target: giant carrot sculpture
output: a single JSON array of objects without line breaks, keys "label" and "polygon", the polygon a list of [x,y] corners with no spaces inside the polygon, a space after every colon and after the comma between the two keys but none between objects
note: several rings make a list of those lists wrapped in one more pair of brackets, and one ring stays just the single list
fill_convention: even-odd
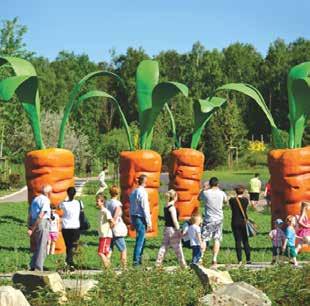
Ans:
[{"label": "giant carrot sculpture", "polygon": [[[94,97],[99,97],[108,98],[113,101],[123,120],[124,126],[128,124],[117,102],[113,97],[102,91],[93,90],[89,91],[83,95],[79,96],[81,89],[86,82],[95,77],[102,76],[111,76],[121,81],[115,74],[105,71],[97,71],[89,74],[76,84],[71,93],[69,101],[65,108],[64,114],[61,126],[58,144],[58,148],[45,148],[42,138],[40,126],[40,102],[38,88],[38,78],[35,69],[28,61],[12,57],[0,57],[0,66],[5,64],[13,69],[15,75],[7,78],[0,82],[0,98],[5,101],[9,101],[16,94],[28,116],[34,135],[36,150],[27,153],[25,158],[26,178],[28,190],[28,200],[30,204],[34,197],[41,193],[42,187],[47,184],[52,185],[51,203],[57,205],[65,199],[67,194],[66,191],[70,186],[74,186],[74,156],[71,151],[63,149],[64,143],[65,127],[72,109],[76,109],[82,101]],[[56,246],[56,253],[60,253],[64,251],[64,244],[62,236],[60,234]],[[131,144],[131,137],[129,141]]]},{"label": "giant carrot sculpture", "polygon": [[[302,139],[306,123],[310,113],[310,62],[306,62],[293,67],[288,74],[288,85],[289,116],[290,126],[288,143],[283,142],[278,129],[266,105],[262,96],[257,89],[247,84],[235,83],[225,85],[219,88],[219,90],[232,90],[240,92],[249,96],[257,102],[264,112],[267,117],[272,128],[273,142],[276,149],[270,151],[268,155],[268,163],[271,179],[272,194],[271,199],[272,220],[279,218],[285,219],[288,214],[295,215],[300,213],[300,206],[302,201],[306,200],[310,200],[310,147],[302,147]],[[302,250],[310,250],[305,246]]]},{"label": "giant carrot sculpture", "polygon": [[203,130],[206,124],[216,110],[218,108],[225,104],[226,99],[218,97],[211,97],[205,100],[198,100],[194,102],[194,129],[190,148],[180,148],[180,145],[177,140],[176,132],[176,128],[173,116],[168,106],[166,107],[170,116],[176,149],[171,152],[169,168],[170,188],[177,190],[178,198],[176,205],[180,219],[189,219],[193,212],[199,208],[199,202],[198,197],[200,189],[200,182],[203,174],[204,164],[204,155],[201,151],[196,150]]},{"label": "giant carrot sculpture", "polygon": [[[132,151],[121,152],[120,157],[120,181],[122,192],[121,197],[124,208],[124,218],[126,223],[129,224],[129,195],[136,186],[136,178],[141,174],[146,174],[148,178],[146,188],[148,193],[151,211],[152,225],[152,232],[148,233],[148,236],[156,236],[158,232],[157,222],[159,209],[159,200],[158,189],[160,185],[161,158],[159,154],[151,150],[153,131],[153,127],[157,117],[164,106],[171,98],[180,93],[187,96],[189,91],[185,85],[175,82],[164,82],[158,83],[159,77],[159,71],[158,62],[151,60],[144,60],[139,64],[136,74],[136,91],[137,95],[140,129],[140,140],[139,142],[140,150]],[[133,231],[129,230],[130,237],[134,235]]]}]

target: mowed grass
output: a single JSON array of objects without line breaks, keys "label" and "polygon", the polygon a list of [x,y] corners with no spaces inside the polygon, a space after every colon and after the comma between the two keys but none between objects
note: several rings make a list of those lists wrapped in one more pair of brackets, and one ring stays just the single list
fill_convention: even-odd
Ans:
[{"label": "mowed grass", "polygon": [[[28,204],[25,202],[22,203],[0,204],[0,272],[14,271],[22,269],[27,269],[30,259],[29,246],[29,239],[26,233],[27,229],[26,225]],[[98,239],[96,228],[98,211],[95,206],[95,196],[83,196],[82,199],[85,205],[85,210],[91,224],[91,229],[81,236],[81,252],[84,256],[80,256],[79,260],[83,268],[94,269],[101,269],[101,264],[97,255]],[[250,210],[249,215],[251,219],[255,220],[259,227],[259,232],[257,236],[250,239],[250,243],[252,251],[252,262],[267,262],[271,260],[271,244],[268,235],[270,228],[270,216],[268,212],[258,213]],[[224,235],[221,250],[218,259],[219,263],[236,263],[236,257],[234,247],[234,240],[231,232],[230,223],[231,213],[229,208],[225,206],[224,213]],[[144,264],[148,266],[154,266],[157,254],[162,241],[163,223],[161,210],[159,224],[159,237],[147,240],[144,255]],[[47,269],[54,270],[63,268],[64,255],[50,255],[47,259],[45,265]],[[175,256],[170,249],[165,262],[165,266],[178,265]],[[129,265],[131,264],[134,244],[134,239],[127,238],[128,256]],[[119,254],[116,249],[112,256],[112,262],[113,266],[119,266]],[[209,266],[211,262],[211,252],[207,251],[204,258],[204,265]],[[191,261],[191,251],[185,248],[184,251],[187,262]],[[310,254],[301,254],[298,258],[301,260],[310,260]],[[161,196],[161,209],[163,206],[163,201]]]}]

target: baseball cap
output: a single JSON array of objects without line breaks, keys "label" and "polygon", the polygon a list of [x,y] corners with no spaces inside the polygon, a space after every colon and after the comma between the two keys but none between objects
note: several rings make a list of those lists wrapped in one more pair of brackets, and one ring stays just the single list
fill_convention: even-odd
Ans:
[{"label": "baseball cap", "polygon": [[280,225],[284,223],[282,219],[276,219],[274,222],[275,224]]}]

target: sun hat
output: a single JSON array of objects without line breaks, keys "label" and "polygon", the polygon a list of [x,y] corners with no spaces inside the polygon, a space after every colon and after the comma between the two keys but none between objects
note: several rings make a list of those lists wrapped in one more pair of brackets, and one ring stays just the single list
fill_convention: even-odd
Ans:
[{"label": "sun hat", "polygon": [[277,225],[280,225],[284,223],[282,219],[277,219],[273,222]]}]

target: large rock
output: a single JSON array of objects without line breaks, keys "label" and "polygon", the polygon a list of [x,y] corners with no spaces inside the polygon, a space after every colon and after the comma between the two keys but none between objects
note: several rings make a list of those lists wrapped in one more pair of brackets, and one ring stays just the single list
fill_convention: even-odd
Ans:
[{"label": "large rock", "polygon": [[73,291],[74,294],[80,297],[85,297],[89,291],[90,291],[96,287],[98,283],[98,281],[90,279],[83,280],[65,279],[64,281],[64,285],[67,290],[69,290]]},{"label": "large rock", "polygon": [[18,271],[13,275],[12,280],[14,284],[21,285],[27,293],[33,294],[33,290],[34,291],[40,288],[46,288],[59,295],[59,303],[67,301],[65,289],[63,281],[60,276],[57,272],[52,272],[30,271]]},{"label": "large rock", "polygon": [[252,306],[271,306],[272,304],[269,298],[260,290],[244,282],[237,282],[232,284],[228,284],[218,289],[212,293],[202,298],[200,302],[205,305],[216,306],[220,305],[231,306],[251,305]]},{"label": "large rock", "polygon": [[193,270],[195,271],[199,278],[203,286],[203,287],[207,288],[210,286],[212,290],[214,290],[228,284],[232,284],[234,282],[233,281],[228,271],[220,271],[209,269],[206,268],[200,265],[192,265]]},{"label": "large rock", "polygon": [[0,289],[0,305],[3,306],[30,306],[30,305],[21,291],[16,289],[11,286],[1,286]]}]

